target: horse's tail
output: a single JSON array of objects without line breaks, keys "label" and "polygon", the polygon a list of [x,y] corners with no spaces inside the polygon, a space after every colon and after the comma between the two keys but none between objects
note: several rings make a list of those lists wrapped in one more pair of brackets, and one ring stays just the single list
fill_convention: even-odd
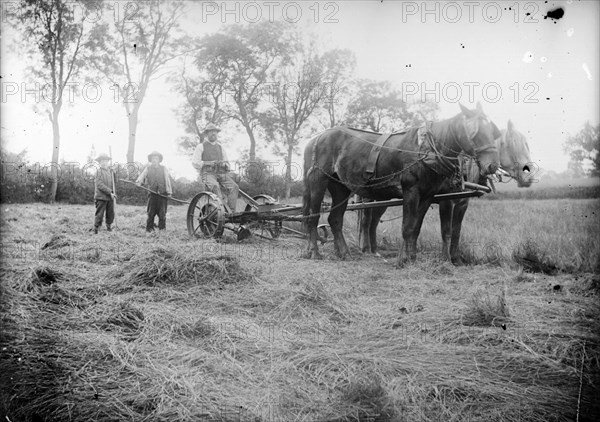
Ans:
[{"label": "horse's tail", "polygon": [[304,186],[302,210],[303,220],[302,228],[305,233],[307,233],[308,227],[308,219],[311,214],[311,184],[312,174],[315,170],[316,158],[316,150],[318,141],[321,135],[318,135],[309,142],[305,150],[304,159]]}]

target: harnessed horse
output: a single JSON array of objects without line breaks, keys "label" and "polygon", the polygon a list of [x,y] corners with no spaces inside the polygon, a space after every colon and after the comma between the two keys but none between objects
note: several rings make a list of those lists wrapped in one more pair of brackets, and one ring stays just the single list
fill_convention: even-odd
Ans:
[{"label": "harnessed horse", "polygon": [[[500,160],[500,168],[514,178],[521,187],[529,187],[532,181],[529,165],[531,160],[526,137],[515,129],[513,123],[509,121],[506,130],[501,130],[501,136],[496,139]],[[443,260],[450,260],[457,265],[461,265],[463,261],[460,257],[459,246],[460,236],[463,219],[469,204],[469,198],[454,200],[440,201],[439,209],[441,232],[443,242],[442,255]],[[361,247],[363,252],[377,253],[376,229],[387,207],[377,207],[369,210],[363,214],[359,224],[361,232]],[[463,164],[463,177],[467,181],[484,185],[488,182],[482,178],[475,161],[467,158]],[[457,189],[447,180],[442,185],[438,194],[449,193]]]},{"label": "harnessed horse", "polygon": [[499,161],[495,138],[500,136],[499,130],[485,115],[479,102],[475,110],[470,110],[461,105],[461,113],[444,121],[431,123],[424,131],[415,127],[402,132],[381,135],[344,127],[328,129],[309,141],[304,156],[304,178],[303,213],[309,238],[305,258],[320,258],[317,242],[317,228],[323,197],[327,189],[331,194],[332,204],[328,221],[334,237],[334,251],[343,260],[349,253],[342,231],[343,218],[349,198],[353,193],[374,200],[404,198],[403,207],[402,236],[405,249],[401,246],[397,264],[402,265],[407,259],[416,260],[416,244],[424,216],[437,193],[446,179],[451,178],[458,184],[461,178],[457,156],[462,153],[477,159],[481,175],[494,174],[498,168]]}]

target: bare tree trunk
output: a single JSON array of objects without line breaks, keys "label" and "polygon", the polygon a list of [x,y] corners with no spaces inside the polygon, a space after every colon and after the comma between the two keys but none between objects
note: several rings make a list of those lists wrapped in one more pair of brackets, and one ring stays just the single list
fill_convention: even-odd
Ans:
[{"label": "bare tree trunk", "polygon": [[240,113],[240,120],[243,126],[244,126],[249,137],[250,142],[249,161],[255,161],[256,155],[256,143],[253,131],[251,125],[251,123],[248,118],[248,114],[244,105],[238,102],[237,102]]},{"label": "bare tree trunk", "polygon": [[128,139],[127,162],[130,163],[134,163],[134,158],[136,139],[136,134],[138,122],[138,116],[139,106],[136,105],[128,115],[128,124],[129,130]]},{"label": "bare tree trunk", "polygon": [[249,161],[253,163],[256,159],[256,142],[254,134],[252,129],[250,125],[248,124],[244,124],[246,130],[250,140]]},{"label": "bare tree trunk", "polygon": [[56,195],[58,184],[58,171],[57,173],[58,166],[60,143],[60,135],[58,119],[59,114],[60,110],[60,105],[54,105],[53,110],[51,116],[52,127],[53,131],[53,147],[51,165],[51,175],[50,198],[49,197],[50,203],[55,203]]},{"label": "bare tree trunk", "polygon": [[286,200],[290,198],[291,188],[291,167],[293,151],[293,144],[294,143],[290,142],[288,144],[288,148],[286,161],[286,165],[285,188],[285,196]]}]

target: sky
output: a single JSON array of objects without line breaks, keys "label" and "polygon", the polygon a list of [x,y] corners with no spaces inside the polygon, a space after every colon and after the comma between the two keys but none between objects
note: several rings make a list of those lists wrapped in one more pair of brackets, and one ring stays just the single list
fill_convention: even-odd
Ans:
[{"label": "sky", "polygon": [[[314,33],[325,48],[348,48],[356,54],[356,77],[391,81],[411,102],[425,97],[440,104],[440,119],[452,117],[459,112],[459,102],[471,108],[479,101],[487,115],[502,129],[509,120],[528,138],[533,160],[540,168],[561,172],[567,168],[568,158],[561,147],[568,136],[576,134],[587,120],[597,125],[600,117],[599,61],[600,3],[595,1],[529,2],[489,1],[453,2],[349,1],[200,2],[189,3],[182,27],[188,35],[200,36],[211,33],[228,24],[282,19],[304,31]],[[52,131],[50,122],[43,111],[45,100],[23,90],[35,90],[35,84],[26,76],[27,57],[11,48],[12,41],[23,34],[8,27],[8,19],[15,19],[6,1],[2,1],[1,79],[2,91],[0,107],[2,143],[9,151],[18,152],[27,147],[29,161],[44,165],[51,161]],[[124,163],[127,147],[127,121],[122,101],[106,82],[99,80],[84,93],[85,80],[77,80],[76,94],[61,113],[61,159],[84,164],[93,144],[97,153],[112,150],[114,161]],[[163,77],[153,82],[140,110],[135,159],[144,162],[149,151],[158,150],[165,156],[164,162],[176,177],[197,178],[189,157],[178,153],[175,140],[186,133],[175,112],[183,100]],[[221,133],[231,160],[238,159],[248,147],[247,134],[230,129]],[[565,15],[558,20],[545,15],[560,6]],[[259,146],[257,154],[271,159],[269,148]],[[115,1],[114,7],[123,11],[128,3]]]}]

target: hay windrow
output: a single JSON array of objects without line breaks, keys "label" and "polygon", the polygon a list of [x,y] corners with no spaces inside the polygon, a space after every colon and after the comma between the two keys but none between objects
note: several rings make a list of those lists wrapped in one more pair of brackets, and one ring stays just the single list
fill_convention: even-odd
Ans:
[{"label": "hay windrow", "polygon": [[233,284],[252,281],[254,277],[241,266],[237,258],[223,255],[219,256],[198,256],[194,251],[158,246],[152,246],[149,250],[138,253],[122,268],[112,274],[121,276],[125,283],[136,285],[174,285],[193,284],[212,285]]},{"label": "hay windrow", "polygon": [[144,313],[139,308],[129,302],[122,302],[112,309],[105,322],[102,327],[108,331],[115,329],[119,330],[128,340],[135,339],[140,333],[145,320]]},{"label": "hay windrow", "polygon": [[523,267],[524,271],[536,273],[542,273],[550,275],[554,275],[558,273],[559,269],[550,259],[547,253],[541,249],[538,243],[529,238],[517,246],[513,252],[513,260]]},{"label": "hay windrow", "polygon": [[34,285],[43,286],[43,285],[48,286],[63,280],[65,276],[62,272],[57,270],[50,267],[40,267],[33,270],[31,276],[32,282]]},{"label": "hay windrow", "polygon": [[39,296],[40,300],[57,305],[61,305],[78,308],[84,308],[90,304],[90,300],[79,294],[55,284],[54,284],[47,288],[43,289]]},{"label": "hay windrow", "polygon": [[69,238],[62,234],[53,234],[50,239],[41,246],[41,250],[50,249],[59,249],[59,248],[71,246],[74,243]]},{"label": "hay windrow", "polygon": [[491,295],[487,292],[483,290],[479,290],[473,294],[464,315],[463,322],[466,325],[489,326],[496,326],[508,322],[510,314],[506,302],[504,290],[495,295]]}]

